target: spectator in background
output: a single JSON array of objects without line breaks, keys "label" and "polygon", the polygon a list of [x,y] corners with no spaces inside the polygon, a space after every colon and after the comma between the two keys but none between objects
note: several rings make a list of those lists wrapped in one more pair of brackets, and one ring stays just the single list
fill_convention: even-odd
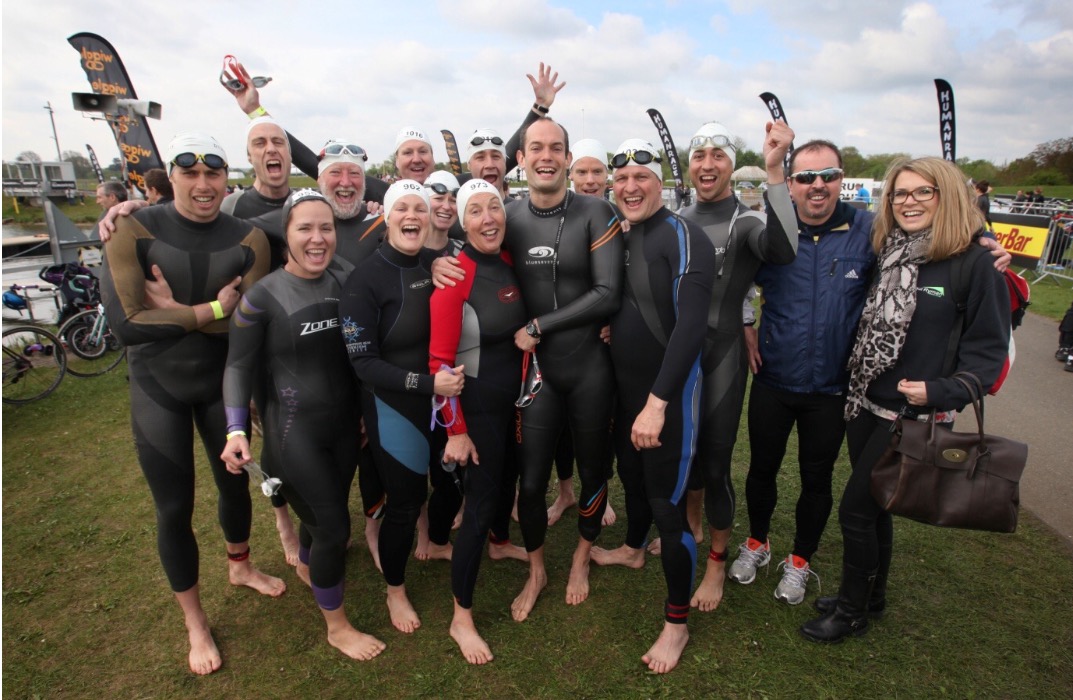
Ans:
[{"label": "spectator in background", "polygon": [[127,201],[128,197],[128,193],[123,184],[116,181],[109,181],[98,186],[96,192],[96,203],[102,207],[102,211],[106,211],[113,206],[119,203]]},{"label": "spectator in background", "polygon": [[988,231],[994,232],[993,222],[990,217],[990,198],[989,200],[990,184],[988,180],[982,180],[976,182],[974,186],[976,197],[975,204],[980,211],[984,218]]},{"label": "spectator in background", "polygon": [[856,200],[859,201],[866,202],[866,203],[871,201],[871,194],[868,188],[862,183],[856,194]]},{"label": "spectator in background", "polygon": [[146,199],[151,205],[156,204],[166,204],[174,199],[173,190],[166,173],[163,169],[155,168],[146,172],[145,178],[146,194]]}]

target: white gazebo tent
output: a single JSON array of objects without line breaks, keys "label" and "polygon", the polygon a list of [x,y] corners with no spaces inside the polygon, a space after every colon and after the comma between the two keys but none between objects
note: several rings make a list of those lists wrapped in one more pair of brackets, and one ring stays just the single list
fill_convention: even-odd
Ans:
[{"label": "white gazebo tent", "polygon": [[744,180],[747,181],[766,181],[767,175],[765,170],[757,166],[744,166],[732,172],[732,180],[736,182]]}]

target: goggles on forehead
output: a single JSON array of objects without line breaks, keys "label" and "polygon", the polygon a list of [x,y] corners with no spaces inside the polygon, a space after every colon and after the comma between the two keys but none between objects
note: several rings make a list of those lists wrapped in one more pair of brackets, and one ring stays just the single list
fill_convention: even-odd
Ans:
[{"label": "goggles on forehead", "polygon": [[842,176],[843,172],[842,168],[829,168],[817,171],[811,170],[806,170],[795,173],[790,176],[796,183],[803,185],[809,185],[813,183],[816,177],[819,177],[824,184],[830,183],[838,179]]},{"label": "goggles on forehead", "polygon": [[498,136],[474,136],[469,143],[474,147],[482,145],[486,142],[490,142],[495,146],[503,146],[504,142],[502,138]]},{"label": "goggles on forehead", "polygon": [[438,195],[445,195],[449,194],[456,197],[459,190],[458,188],[450,189],[445,185],[441,183],[426,183],[424,186]]},{"label": "goggles on forehead", "polygon": [[732,150],[736,150],[729,137],[724,135],[699,135],[692,138],[689,145],[690,150],[706,148],[729,148]]},{"label": "goggles on forehead", "polygon": [[615,154],[610,161],[610,165],[614,168],[621,168],[626,166],[631,160],[638,165],[647,165],[653,162],[657,163],[661,163],[661,158],[658,154],[642,149],[632,149],[624,152]]},{"label": "goggles on forehead", "polygon": [[[224,57],[224,64],[219,77],[220,83],[228,89],[237,91],[242,89],[247,85],[241,77],[237,67],[238,61],[233,55],[228,55]],[[249,78],[254,88],[261,88],[267,85],[273,79],[270,77],[257,76]]]},{"label": "goggles on forehead", "polygon": [[351,144],[344,144],[340,142],[329,142],[322,149],[318,155],[318,159],[322,159],[327,156],[335,156],[348,155],[356,158],[360,158],[363,161],[368,161],[368,156],[366,152],[362,147]]},{"label": "goggles on forehead", "polygon": [[227,163],[221,156],[214,154],[197,154],[190,152],[177,154],[171,162],[174,165],[185,168],[193,167],[199,161],[203,163],[211,169],[222,169],[227,167]]}]

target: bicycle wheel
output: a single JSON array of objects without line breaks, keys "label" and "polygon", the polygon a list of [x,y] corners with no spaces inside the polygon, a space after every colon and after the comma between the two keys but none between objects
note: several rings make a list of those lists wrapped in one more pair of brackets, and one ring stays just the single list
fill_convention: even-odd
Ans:
[{"label": "bicycle wheel", "polygon": [[24,404],[43,398],[56,389],[64,377],[66,365],[66,353],[60,340],[52,333],[39,327],[29,326],[19,326],[2,331],[2,360],[3,404]]},{"label": "bicycle wheel", "polygon": [[[59,336],[65,340],[68,351],[67,358],[67,372],[75,376],[84,378],[101,375],[115,368],[125,358],[125,350],[111,332],[106,319],[100,319],[99,313],[95,308],[78,313],[67,320],[60,329]],[[103,322],[103,328],[98,327]]]}]

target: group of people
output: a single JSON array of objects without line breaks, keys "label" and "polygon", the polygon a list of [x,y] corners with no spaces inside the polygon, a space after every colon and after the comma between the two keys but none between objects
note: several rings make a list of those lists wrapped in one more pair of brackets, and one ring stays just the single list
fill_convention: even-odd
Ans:
[{"label": "group of people", "polygon": [[[545,532],[574,496],[569,465],[578,468],[578,539],[567,580],[565,603],[579,606],[590,596],[590,565],[643,567],[649,550],[660,555],[666,583],[663,630],[641,659],[656,674],[674,669],[687,643],[689,610],[714,611],[722,601],[725,576],[747,585],[772,555],[768,532],[777,497],[775,481],[792,427],[798,425],[802,487],[794,541],[775,597],[793,605],[803,601],[814,555],[832,508],[832,469],[847,430],[853,471],[839,510],[845,558],[840,593],[816,602],[822,616],[801,627],[806,638],[832,642],[862,631],[885,606],[893,526],[868,493],[868,477],[896,415],[925,418],[933,408],[946,420],[970,400],[950,374],[971,370],[988,387],[1003,363],[1009,334],[1005,293],[984,250],[991,247],[998,267],[1010,260],[995,242],[972,243],[984,224],[955,165],[929,157],[894,165],[874,216],[841,202],[842,158],[834,143],[812,140],[787,155],[795,133],[782,121],[766,124],[767,217],[741,204],[733,194],[734,138],[720,123],[703,124],[689,142],[689,171],[697,202],[675,214],[664,205],[661,153],[645,139],[628,139],[611,153],[591,138],[571,145],[567,129],[547,115],[563,82],[544,64],[530,80],[536,101],[510,141],[483,127],[466,141],[470,177],[435,171],[430,139],[418,127],[399,130],[394,158],[401,179],[384,190],[365,178],[366,151],[351,140],[331,140],[315,155],[269,116],[245,71],[243,88],[227,87],[250,118],[246,152],[257,176],[253,187],[225,197],[228,157],[211,135],[180,134],[165,154],[175,200],[156,207],[130,201],[109,212],[103,294],[116,333],[130,348],[132,422],[138,456],[157,507],[159,554],[189,631],[191,670],[210,674],[222,665],[198,591],[198,548],[193,532],[193,423],[203,439],[217,486],[231,582],[273,597],[284,593],[284,581],[257,570],[250,560],[249,474],[266,474],[284,551],[321,609],[329,643],[354,660],[373,659],[386,644],[353,626],[345,611],[345,557],[352,529],[348,498],[356,475],[364,513],[366,541],[385,582],[388,617],[400,633],[414,633],[422,618],[405,591],[409,554],[450,560],[454,613],[449,633],[469,663],[486,664],[494,655],[474,623],[475,588],[482,555],[527,561],[530,576],[510,607],[515,621],[528,620],[548,583]],[[736,505],[730,467],[751,368],[749,432],[752,453],[746,487],[750,532],[726,571]],[[609,513],[608,487],[616,463],[625,499],[626,539],[617,549],[595,546]],[[972,289],[962,310],[951,294],[950,260],[972,254]],[[529,199],[504,203],[504,175],[514,164],[525,168]],[[743,312],[754,281],[764,289],[759,330]],[[318,190],[290,190],[291,163],[317,176]],[[952,367],[932,350],[953,332],[960,338]],[[703,580],[692,590],[705,533],[710,539]],[[524,548],[510,542],[510,516],[516,503]],[[258,421],[264,434],[258,470],[250,434]],[[555,465],[561,486],[551,510],[545,499]],[[602,198],[610,172],[615,205]]]}]

